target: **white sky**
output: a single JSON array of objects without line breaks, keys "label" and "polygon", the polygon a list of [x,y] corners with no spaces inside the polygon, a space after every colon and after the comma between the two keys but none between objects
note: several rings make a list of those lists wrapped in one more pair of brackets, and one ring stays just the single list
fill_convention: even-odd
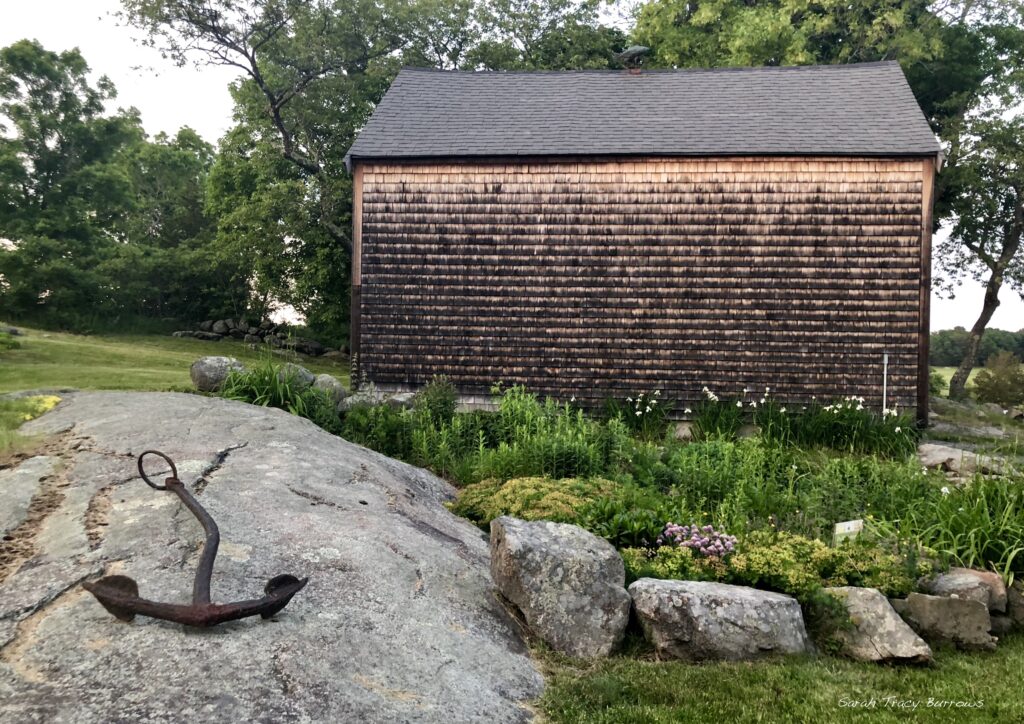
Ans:
[{"label": "white sky", "polygon": [[[118,26],[111,14],[120,8],[118,0],[0,0],[0,48],[22,38],[36,38],[48,49],[58,51],[78,46],[96,76],[104,74],[111,78],[118,90],[117,106],[140,109],[144,126],[152,136],[161,131],[172,133],[185,124],[191,127],[213,144],[231,125],[231,99],[226,86],[237,76],[233,69],[214,67],[177,67],[161,57],[158,51],[139,46],[133,40],[136,30]],[[932,330],[938,330],[960,325],[970,329],[981,309],[983,289],[975,282],[966,282],[953,301],[932,296]],[[989,326],[1015,331],[1024,327],[1024,300],[1008,288],[999,295],[1002,303]]]}]

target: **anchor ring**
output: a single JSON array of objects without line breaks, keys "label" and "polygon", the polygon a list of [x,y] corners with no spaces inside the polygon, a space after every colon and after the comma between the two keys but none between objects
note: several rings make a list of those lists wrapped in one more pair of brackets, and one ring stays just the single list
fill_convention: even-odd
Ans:
[{"label": "anchor ring", "polygon": [[176,467],[173,461],[165,454],[156,450],[146,450],[138,456],[137,467],[140,475],[146,484],[157,490],[167,490],[166,485],[159,485],[152,482],[145,472],[143,464],[144,457],[148,455],[155,455],[163,459],[171,467],[171,479],[178,479]]}]

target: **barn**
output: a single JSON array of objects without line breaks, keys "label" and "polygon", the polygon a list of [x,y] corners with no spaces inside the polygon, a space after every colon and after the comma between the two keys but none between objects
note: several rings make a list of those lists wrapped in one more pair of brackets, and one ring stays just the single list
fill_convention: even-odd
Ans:
[{"label": "barn", "polygon": [[448,375],[468,403],[484,401],[494,382],[520,383],[541,394],[596,407],[606,399],[654,390],[677,403],[677,416],[699,401],[704,387],[726,396],[769,387],[778,400],[794,403],[856,395],[875,407],[916,408],[922,422],[927,417],[931,218],[933,183],[942,152],[897,62],[882,62],[850,65],[666,71],[497,72],[401,71],[345,157],[354,182],[351,346],[359,375],[386,390],[415,390],[436,375]]}]

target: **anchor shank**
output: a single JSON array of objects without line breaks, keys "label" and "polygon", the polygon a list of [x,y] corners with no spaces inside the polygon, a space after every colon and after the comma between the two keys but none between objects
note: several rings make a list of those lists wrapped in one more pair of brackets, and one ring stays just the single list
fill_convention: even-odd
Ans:
[{"label": "anchor shank", "polygon": [[219,531],[218,527],[213,519],[191,494],[180,480],[173,478],[165,481],[167,488],[173,491],[199,521],[204,530],[206,537],[194,581],[193,592],[193,604],[209,604],[211,600],[210,590],[213,568],[219,545]]}]

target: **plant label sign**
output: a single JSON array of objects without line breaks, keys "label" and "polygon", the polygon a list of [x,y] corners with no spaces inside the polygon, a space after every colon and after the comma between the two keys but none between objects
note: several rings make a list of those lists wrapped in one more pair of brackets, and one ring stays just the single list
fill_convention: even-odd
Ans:
[{"label": "plant label sign", "polygon": [[861,519],[836,523],[834,527],[834,534],[833,545],[838,546],[845,541],[854,539],[864,530],[864,521]]}]

